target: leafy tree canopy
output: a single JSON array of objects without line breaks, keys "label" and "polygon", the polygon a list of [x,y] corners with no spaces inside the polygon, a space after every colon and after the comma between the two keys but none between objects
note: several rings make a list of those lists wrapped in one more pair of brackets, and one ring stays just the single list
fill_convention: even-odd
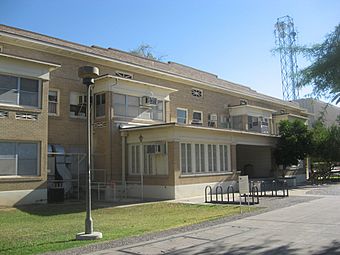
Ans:
[{"label": "leafy tree canopy", "polygon": [[280,137],[278,141],[277,147],[274,153],[275,158],[277,165],[282,165],[285,170],[288,165],[294,165],[298,164],[298,161],[303,159],[307,156],[311,149],[311,133],[308,129],[306,125],[301,121],[297,120],[291,121],[285,120],[280,122],[279,129],[279,133]]},{"label": "leafy tree canopy", "polygon": [[318,97],[321,96],[331,97],[333,102],[339,105],[340,101],[340,24],[338,24],[333,32],[327,35],[325,40],[323,43],[314,45],[311,47],[303,47],[298,50],[301,52],[312,61],[312,64],[302,70],[300,74],[301,80],[300,78],[299,86],[313,85],[313,94]]},{"label": "leafy tree canopy", "polygon": [[333,164],[340,161],[340,125],[334,125],[330,127],[326,128],[322,122],[317,122],[314,127],[312,133],[312,145],[313,143],[311,154],[313,161],[319,162],[317,161],[327,162],[332,165]]}]

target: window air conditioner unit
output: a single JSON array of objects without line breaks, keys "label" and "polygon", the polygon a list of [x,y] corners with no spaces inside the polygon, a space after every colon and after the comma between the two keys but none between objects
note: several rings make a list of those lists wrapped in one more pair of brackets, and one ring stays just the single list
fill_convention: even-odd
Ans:
[{"label": "window air conditioner unit", "polygon": [[143,96],[141,99],[141,105],[144,106],[156,106],[158,102],[157,98],[148,96]]},{"label": "window air conditioner unit", "polygon": [[209,121],[213,122],[217,122],[217,114],[210,114],[209,117]]}]

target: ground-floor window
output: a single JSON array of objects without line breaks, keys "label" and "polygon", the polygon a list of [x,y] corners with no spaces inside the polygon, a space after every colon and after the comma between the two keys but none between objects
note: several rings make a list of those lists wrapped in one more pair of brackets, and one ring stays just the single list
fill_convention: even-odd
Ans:
[{"label": "ground-floor window", "polygon": [[24,142],[0,141],[0,176],[35,176],[39,175],[39,143],[28,142]]},{"label": "ground-floor window", "polygon": [[141,166],[143,166],[143,175],[167,175],[168,173],[166,149],[166,143],[156,143],[154,144],[144,144],[141,148],[139,144],[132,144],[128,145],[128,167],[130,175],[139,175],[141,172]]},{"label": "ground-floor window", "polygon": [[217,144],[186,143],[180,143],[180,154],[181,170],[182,174],[197,174],[226,172],[230,171],[229,163],[230,157],[230,149],[229,145]]}]

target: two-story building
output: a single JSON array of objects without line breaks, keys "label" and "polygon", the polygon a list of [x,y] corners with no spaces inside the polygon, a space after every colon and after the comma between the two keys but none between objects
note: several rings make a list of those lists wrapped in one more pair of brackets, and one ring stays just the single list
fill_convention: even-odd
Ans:
[{"label": "two-story building", "polygon": [[77,75],[78,68],[85,65],[98,66],[101,75],[96,80],[93,93],[93,147],[94,155],[93,178],[101,176],[103,184],[118,189],[126,195],[141,195],[151,198],[167,199],[202,195],[205,186],[220,183],[227,185],[235,183],[239,174],[247,174],[252,178],[274,177],[275,167],[272,155],[277,140],[278,122],[284,119],[307,119],[307,112],[296,104],[261,94],[247,87],[220,79],[215,75],[173,62],[161,62],[132,55],[112,48],[90,47],[0,24],[0,205],[9,205],[46,201],[48,176],[60,180],[74,178],[70,174],[72,161],[64,155],[78,155],[78,193],[81,176],[84,171],[79,155],[86,151],[86,89]]}]

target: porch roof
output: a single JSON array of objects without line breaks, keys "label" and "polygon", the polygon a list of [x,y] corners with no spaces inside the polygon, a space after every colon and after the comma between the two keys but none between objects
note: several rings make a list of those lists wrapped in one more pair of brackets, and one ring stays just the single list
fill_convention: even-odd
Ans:
[{"label": "porch roof", "polygon": [[278,135],[276,135],[260,133],[245,131],[236,130],[220,128],[206,127],[192,125],[188,125],[178,124],[174,122],[170,122],[172,123],[165,123],[152,125],[131,127],[131,126],[124,127],[124,125],[123,124],[120,128],[120,132],[139,131],[155,129],[174,127],[174,128],[178,128],[190,130],[190,129],[194,130],[211,131],[224,133],[241,134],[258,136],[273,137],[277,139]]}]

